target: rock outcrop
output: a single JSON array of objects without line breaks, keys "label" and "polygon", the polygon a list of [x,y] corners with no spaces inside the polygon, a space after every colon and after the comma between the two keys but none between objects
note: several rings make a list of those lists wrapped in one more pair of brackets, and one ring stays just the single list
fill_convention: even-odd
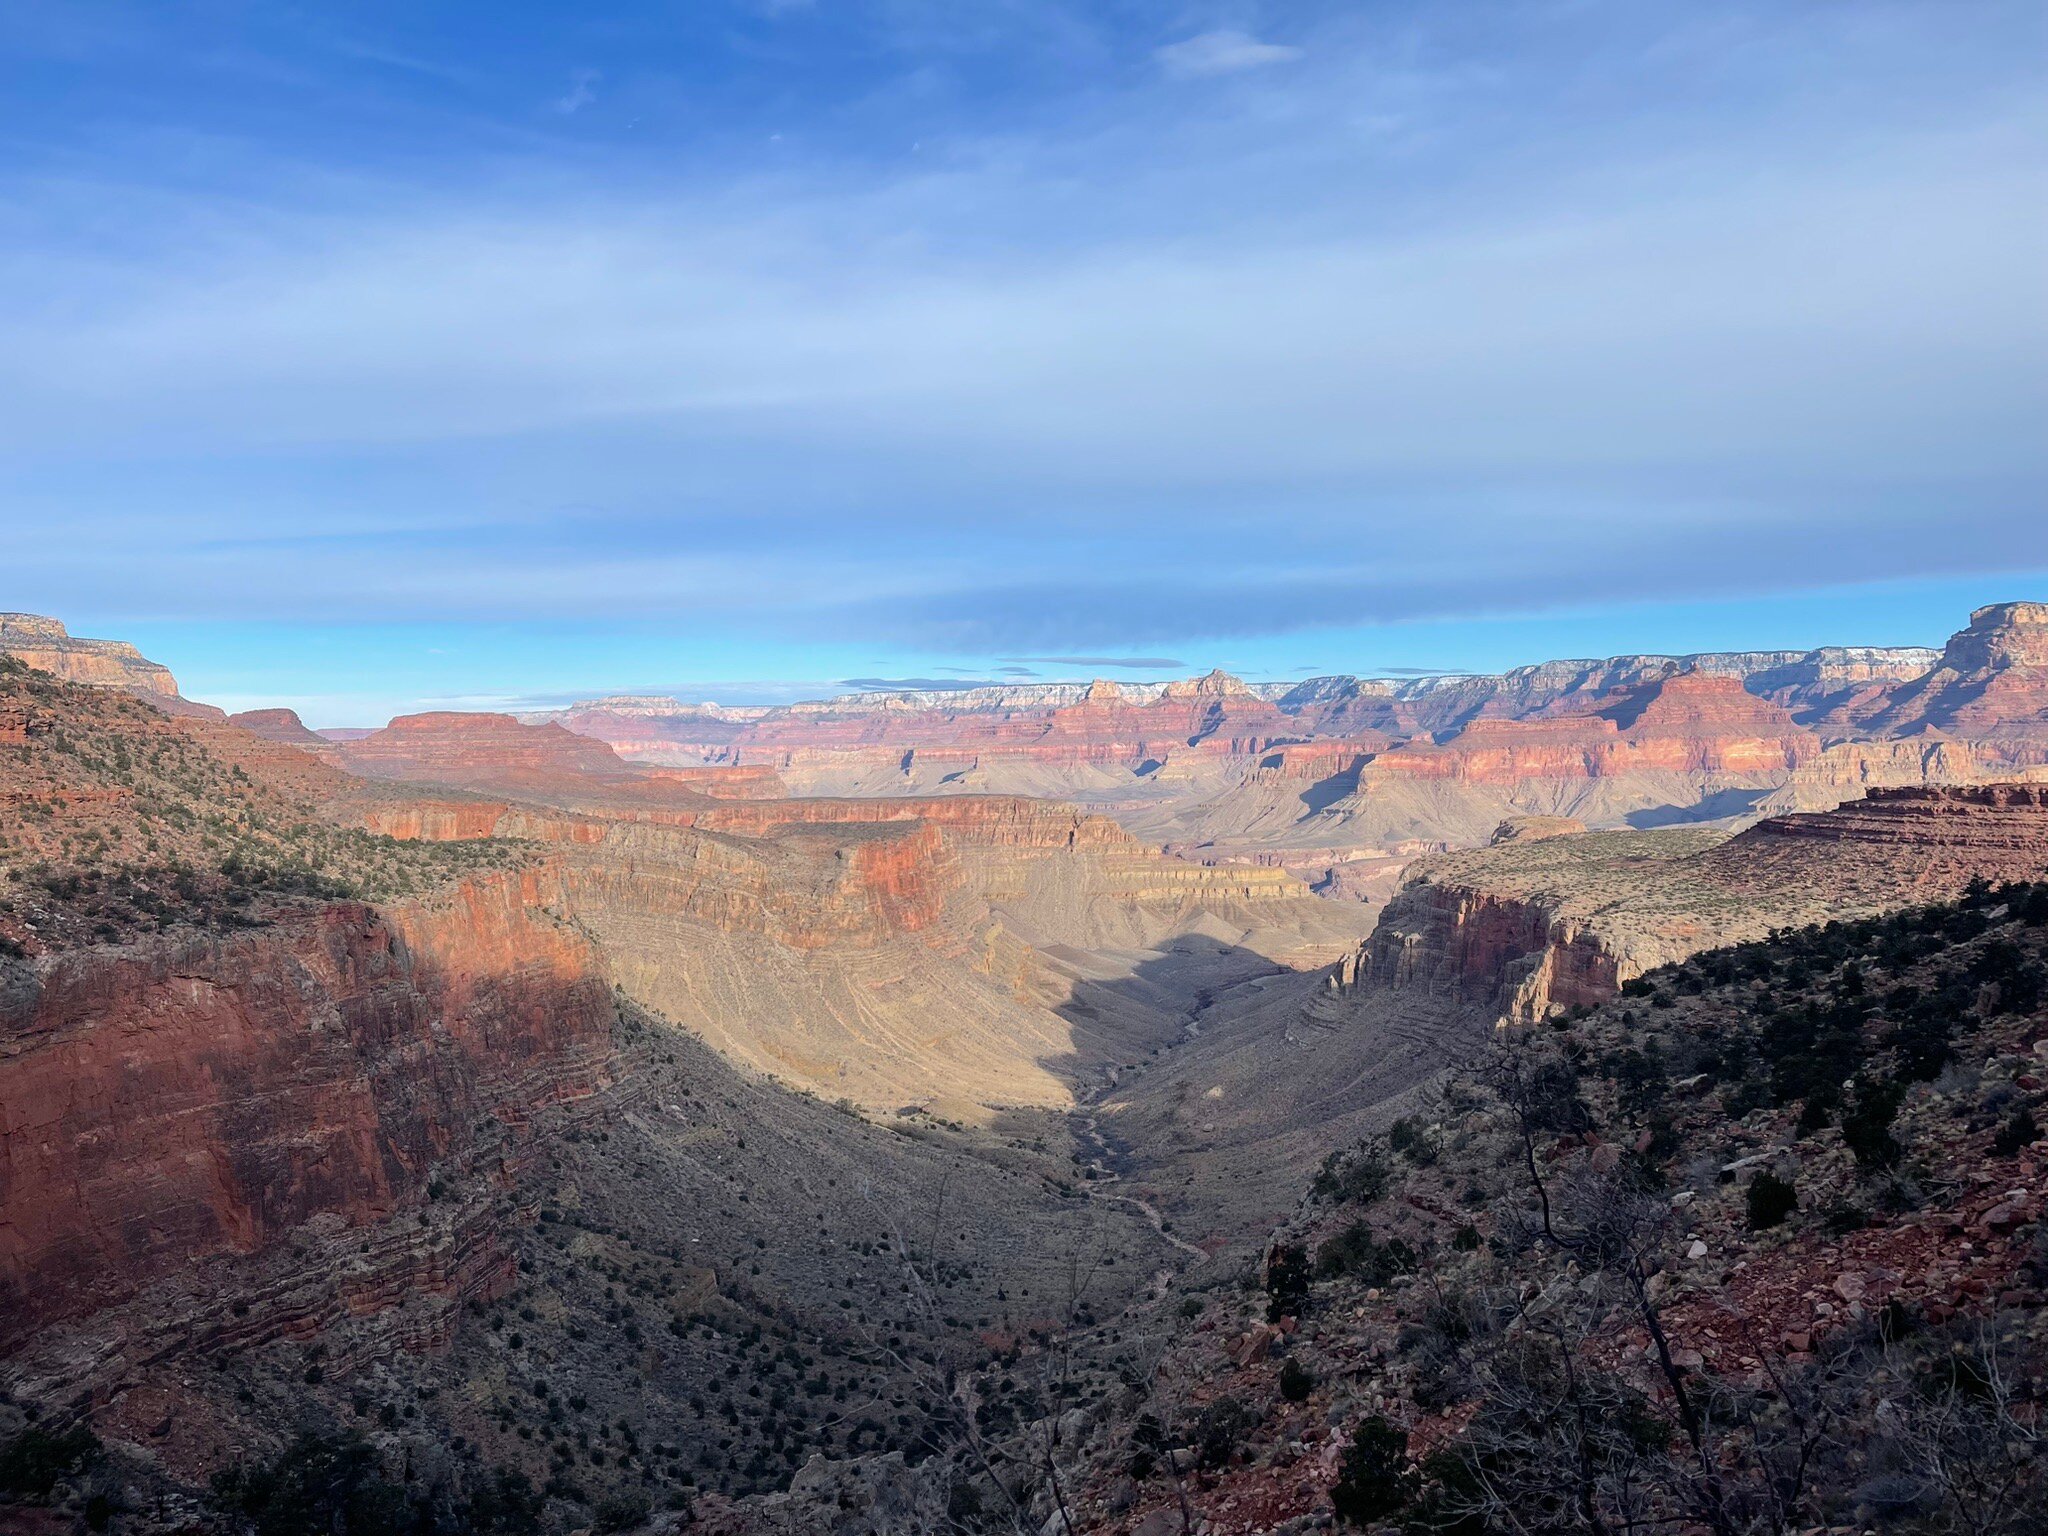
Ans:
[{"label": "rock outcrop", "polygon": [[1488,846],[1531,842],[1582,833],[1588,830],[1584,823],[1568,817],[1522,816],[1508,818],[1499,825],[1488,840]]},{"label": "rock outcrop", "polygon": [[2027,880],[2048,875],[2048,784],[1882,789],[1833,811],[1770,818],[1731,838],[1710,832],[1593,833],[1506,844],[1419,860],[1366,943],[1334,973],[1338,989],[1398,989],[1478,1009],[1520,1023],[1600,1001],[1635,976],[1711,947],[1758,938],[1776,928],[1838,916],[1873,913],[1957,895],[1974,879]]},{"label": "rock outcrop", "polygon": [[0,613],[0,653],[10,654],[26,664],[74,683],[125,688],[157,699],[177,696],[176,682],[168,669],[143,657],[135,646],[126,642],[71,637],[62,621],[27,613]]},{"label": "rock outcrop", "polygon": [[1976,878],[1996,882],[2039,879],[2048,867],[2048,783],[1992,783],[1970,786],[1874,788],[1867,797],[1824,813],[1796,814],[1762,820],[1700,861],[1709,877],[1756,893],[1793,889],[1808,896],[1824,885],[1833,904],[1849,911],[1865,911],[1953,897]]},{"label": "rock outcrop", "polygon": [[1984,761],[2014,767],[2048,763],[2048,603],[2016,602],[1988,606],[1973,612],[1969,626],[1952,637],[1936,665],[1924,675],[1889,692],[1879,705],[1853,722],[1863,732],[1880,736],[1910,736],[1929,729],[1970,742]]},{"label": "rock outcrop", "polygon": [[1783,784],[1757,802],[1757,811],[1775,814],[1793,811],[1830,809],[1879,788],[1975,783],[1986,775],[1971,744],[1931,733],[1898,739],[1841,741],[1827,746],[1792,771]]},{"label": "rock outcrop", "polygon": [[554,723],[526,724],[507,714],[431,712],[397,717],[384,728],[354,740],[334,743],[331,750],[347,770],[372,778],[424,780],[461,786],[498,789],[543,787],[584,776],[625,777],[628,770],[608,745]]},{"label": "rock outcrop", "polygon": [[319,753],[330,751],[332,744],[325,738],[306,727],[298,714],[289,708],[272,708],[231,714],[228,723],[267,740]]}]

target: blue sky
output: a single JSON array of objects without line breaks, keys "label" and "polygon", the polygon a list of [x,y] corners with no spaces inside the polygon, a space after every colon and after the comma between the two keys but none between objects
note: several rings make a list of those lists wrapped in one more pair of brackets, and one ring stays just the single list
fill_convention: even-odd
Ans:
[{"label": "blue sky", "polygon": [[322,723],[373,720],[401,708],[643,687],[766,699],[853,679],[1142,674],[1222,663],[1257,675],[1505,665],[1552,655],[1849,641],[1936,642],[1978,601],[2048,593],[2047,27],[2036,3],[1653,3],[1179,5],[783,0],[614,5],[67,4],[0,11],[0,603],[142,642],[202,698],[295,703]]}]

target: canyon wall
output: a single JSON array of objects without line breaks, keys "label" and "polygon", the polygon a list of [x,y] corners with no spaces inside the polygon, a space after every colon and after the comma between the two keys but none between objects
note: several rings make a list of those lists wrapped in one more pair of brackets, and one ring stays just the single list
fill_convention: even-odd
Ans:
[{"label": "canyon wall", "polygon": [[786,706],[733,709],[652,699],[603,699],[548,715],[646,762],[749,764],[777,771],[798,794],[880,796],[1002,792],[1071,800],[1115,817],[1144,837],[1214,861],[1279,853],[1332,889],[1377,890],[1380,880],[1344,881],[1335,872],[1359,860],[1374,868],[1403,844],[1471,845],[1505,814],[1564,814],[1604,827],[1744,823],[1773,812],[1833,805],[1874,785],[1964,782],[2048,763],[2048,604],[2011,603],[1981,610],[1944,650],[1872,646],[1549,661],[1490,676],[1317,677],[1298,684],[1247,684],[1219,673],[1175,683],[1066,683],[857,695]]},{"label": "canyon wall", "polygon": [[1557,1010],[1597,1003],[1634,977],[1707,948],[1763,937],[1774,928],[1954,897],[1973,879],[2026,880],[2048,876],[2048,784],[1886,788],[1832,811],[1770,818],[1733,837],[1688,829],[1650,833],[1580,833],[1423,859],[1383,913],[1371,938],[1332,975],[1337,991],[1395,990],[1478,1008],[1506,1021],[1531,1022]]},{"label": "canyon wall", "polygon": [[90,639],[71,636],[63,623],[54,619],[26,613],[0,613],[0,654],[9,654],[27,665],[74,683],[124,688],[156,699],[175,699],[179,695],[174,677],[166,667],[144,658],[135,646],[126,642]]},{"label": "canyon wall", "polygon": [[[590,942],[547,912],[563,899],[556,872],[533,867],[478,874],[426,897],[381,909],[354,902],[307,904],[259,927],[210,934],[188,930],[122,946],[75,949],[8,965],[0,995],[0,1302],[0,1352],[53,1324],[101,1314],[157,1287],[183,1291],[181,1304],[154,1309],[158,1327],[115,1347],[156,1350],[209,1330],[249,1341],[268,1329],[309,1329],[319,1316],[367,1313],[432,1294],[441,1313],[508,1280],[506,1249],[490,1232],[490,1191],[503,1186],[554,1107],[582,1102],[611,1082],[613,1002]],[[443,1182],[469,1195],[420,1217]],[[221,1265],[242,1265],[228,1286]]]},{"label": "canyon wall", "polygon": [[1973,612],[1969,626],[1952,637],[1933,669],[1876,700],[1875,707],[1857,711],[1848,723],[1863,734],[1904,737],[1929,730],[1972,742],[1983,760],[2012,767],[2048,764],[2048,603],[2023,602],[1992,605]]},{"label": "canyon wall", "polygon": [[357,739],[331,744],[329,751],[347,770],[370,778],[427,780],[461,786],[499,787],[549,781],[566,776],[624,777],[625,766],[608,745],[551,723],[529,725],[503,714],[435,712],[397,717],[384,728]]},{"label": "canyon wall", "polygon": [[746,1065],[878,1109],[941,1101],[971,1119],[1004,1105],[1067,1106],[1090,1075],[1141,1057],[1179,1031],[1180,1013],[1134,984],[1135,1001],[1113,995],[1161,947],[1188,933],[1240,955],[1239,967],[1324,963],[1357,942],[1366,914],[1318,899],[1283,869],[1205,865],[1164,855],[1105,818],[1018,796],[945,796],[922,800],[603,800],[593,791],[573,811],[489,801],[365,807],[365,824],[398,836],[436,838],[511,836],[549,843],[562,872],[564,911],[595,938],[625,993]]}]

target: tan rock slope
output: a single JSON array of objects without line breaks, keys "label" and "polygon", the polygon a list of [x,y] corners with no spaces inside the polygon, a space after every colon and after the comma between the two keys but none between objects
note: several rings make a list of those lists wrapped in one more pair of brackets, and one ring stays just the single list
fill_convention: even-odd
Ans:
[{"label": "tan rock slope", "polygon": [[1193,865],[1144,846],[1110,820],[1015,797],[948,797],[931,801],[604,801],[586,789],[572,814],[510,804],[425,817],[412,806],[367,811],[369,825],[435,836],[521,835],[559,842],[570,912],[597,937],[627,993],[710,1042],[731,1059],[825,1094],[884,1109],[927,1103],[976,1119],[998,1107],[1070,1105],[1080,1083],[1170,1042],[1183,1027],[1183,1008],[1133,978],[1163,965],[1230,976],[1324,963],[1364,928],[1363,913],[1319,900],[1281,869]]},{"label": "tan rock slope", "polygon": [[[385,836],[443,844],[506,837],[549,845],[563,881],[563,909],[601,942],[613,975],[630,996],[708,1041],[731,1060],[823,1094],[883,1110],[926,1104],[981,1122],[1004,1108],[1070,1106],[1081,1085],[1170,1043],[1185,1025],[1184,995],[1209,980],[1325,963],[1355,945],[1368,915],[1319,900],[1282,868],[1188,862],[1146,845],[1109,819],[1019,797],[965,795],[877,800],[792,799],[759,767],[652,768],[624,764],[604,745],[552,723],[447,713],[405,717],[368,736],[299,752],[296,719],[266,712],[238,751],[272,751],[271,773],[321,773],[317,791],[328,813]],[[1198,688],[1172,705],[1190,717],[1209,707]],[[1162,967],[1191,977],[1181,996],[1155,978]]]},{"label": "tan rock slope", "polygon": [[503,715],[409,716],[361,740],[305,746],[296,717],[269,711],[249,721],[260,733],[209,724],[213,749],[314,797],[325,815],[400,841],[459,846],[507,838],[546,846],[562,912],[596,939],[625,994],[710,1043],[730,1060],[825,1095],[885,1111],[922,1104],[980,1122],[1007,1108],[1066,1108],[1085,1085],[1172,1042],[1185,1025],[1185,998],[1201,987],[1285,967],[1316,967],[1351,949],[1369,924],[1366,912],[1321,901],[1282,868],[1198,863],[1162,854],[1108,819],[1021,797],[963,796],[866,800],[768,798],[780,784],[756,768],[651,769],[622,764],[606,746],[550,723],[525,724]]}]

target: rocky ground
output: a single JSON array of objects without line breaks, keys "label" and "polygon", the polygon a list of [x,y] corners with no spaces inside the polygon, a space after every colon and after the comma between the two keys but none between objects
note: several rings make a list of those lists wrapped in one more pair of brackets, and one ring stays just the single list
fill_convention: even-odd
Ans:
[{"label": "rocky ground", "polygon": [[2048,1248],[2041,1219],[2048,1196],[2048,885],[1976,889],[1957,903],[1788,933],[1651,972],[1614,1001],[1502,1041],[1472,1068],[1447,1075],[1427,1107],[1328,1162],[1242,1289],[1206,1301],[1095,1459],[1086,1530],[1251,1533],[1348,1523],[1375,1528],[1589,1530],[1660,1520],[1685,1530],[2035,1531],[2048,1478],[2038,1419],[2048,1396]]}]

